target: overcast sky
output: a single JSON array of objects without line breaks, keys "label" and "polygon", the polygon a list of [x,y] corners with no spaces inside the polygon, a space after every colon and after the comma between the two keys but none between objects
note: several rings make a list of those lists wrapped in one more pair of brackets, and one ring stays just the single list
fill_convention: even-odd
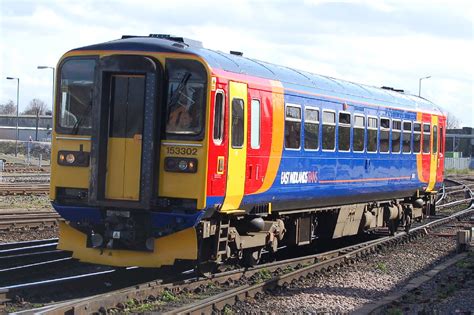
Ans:
[{"label": "overcast sky", "polygon": [[51,105],[52,70],[37,70],[38,65],[55,66],[63,53],[73,48],[119,38],[122,34],[145,35],[152,33],[174,34],[202,41],[205,47],[226,52],[236,50],[244,52],[245,56],[329,76],[376,86],[393,86],[418,95],[418,78],[431,75],[431,79],[422,80],[422,95],[455,115],[466,126],[474,126],[473,92],[474,88],[474,50],[473,29],[474,9],[472,0],[448,1],[424,0],[389,0],[331,1],[317,0],[295,1],[215,1],[193,0],[188,1],[128,0],[103,1],[99,0],[62,1],[56,0],[0,0],[0,104],[16,99],[16,81],[5,80],[5,76],[20,77],[20,110],[34,98],[39,98]]}]

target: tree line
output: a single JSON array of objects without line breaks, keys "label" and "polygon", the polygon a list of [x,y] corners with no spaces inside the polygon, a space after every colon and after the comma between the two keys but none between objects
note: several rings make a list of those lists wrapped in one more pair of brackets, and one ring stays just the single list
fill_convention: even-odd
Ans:
[{"label": "tree line", "polygon": [[[52,111],[50,107],[47,106],[45,102],[40,99],[34,98],[30,102],[26,108],[19,114],[24,115],[52,115]],[[9,100],[6,104],[0,104],[0,115],[16,115],[17,107],[13,101]]]},{"label": "tree line", "polygon": [[[19,114],[24,115],[52,115],[52,110],[47,106],[45,102],[39,99],[35,98],[30,101],[30,102],[26,109]],[[0,104],[0,115],[16,115],[16,107],[15,103],[10,99],[6,104]],[[447,114],[447,129],[456,129],[460,127],[460,120],[455,116],[449,112]]]}]

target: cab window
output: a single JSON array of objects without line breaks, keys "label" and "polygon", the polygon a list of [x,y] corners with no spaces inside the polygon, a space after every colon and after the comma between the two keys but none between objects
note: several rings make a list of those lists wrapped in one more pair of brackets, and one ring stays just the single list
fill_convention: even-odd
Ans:
[{"label": "cab window", "polygon": [[166,131],[167,137],[178,138],[195,138],[202,134],[204,122],[206,90],[207,82],[207,74],[202,64],[193,60],[169,59],[166,63],[167,86],[166,90],[167,94],[166,103]]},{"label": "cab window", "polygon": [[94,82],[96,59],[92,58],[72,58],[65,61],[61,66],[60,72],[59,103],[58,101],[57,124],[59,133],[74,134],[90,134],[91,130],[91,125],[92,103],[94,87]]}]

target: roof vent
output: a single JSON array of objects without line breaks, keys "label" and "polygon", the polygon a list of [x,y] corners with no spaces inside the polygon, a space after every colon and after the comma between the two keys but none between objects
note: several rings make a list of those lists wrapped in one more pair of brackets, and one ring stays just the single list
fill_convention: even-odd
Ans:
[{"label": "roof vent", "polygon": [[178,36],[174,36],[167,34],[150,34],[149,37],[164,39],[180,43],[182,43],[188,46],[196,47],[201,48],[203,47],[202,42],[195,40],[190,39],[183,37]]},{"label": "roof vent", "polygon": [[404,90],[402,89],[396,89],[392,87],[384,86],[381,87],[381,88],[386,90],[390,90],[395,92],[404,93]]},{"label": "roof vent", "polygon": [[238,56],[243,56],[243,52],[235,51],[230,51],[230,54]]}]

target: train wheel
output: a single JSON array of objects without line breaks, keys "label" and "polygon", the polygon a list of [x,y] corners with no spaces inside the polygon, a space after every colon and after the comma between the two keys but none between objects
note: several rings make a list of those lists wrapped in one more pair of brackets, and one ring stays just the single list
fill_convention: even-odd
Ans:
[{"label": "train wheel", "polygon": [[409,215],[407,215],[405,219],[405,232],[408,233],[409,233],[411,226],[412,221],[412,217]]},{"label": "train wheel", "polygon": [[244,249],[243,252],[242,262],[245,267],[252,267],[258,264],[260,260],[262,252],[262,248],[257,249],[251,248],[249,249]]},{"label": "train wheel", "polygon": [[394,236],[398,228],[398,220],[396,219],[392,220],[389,220],[387,225],[389,229],[390,235]]}]

